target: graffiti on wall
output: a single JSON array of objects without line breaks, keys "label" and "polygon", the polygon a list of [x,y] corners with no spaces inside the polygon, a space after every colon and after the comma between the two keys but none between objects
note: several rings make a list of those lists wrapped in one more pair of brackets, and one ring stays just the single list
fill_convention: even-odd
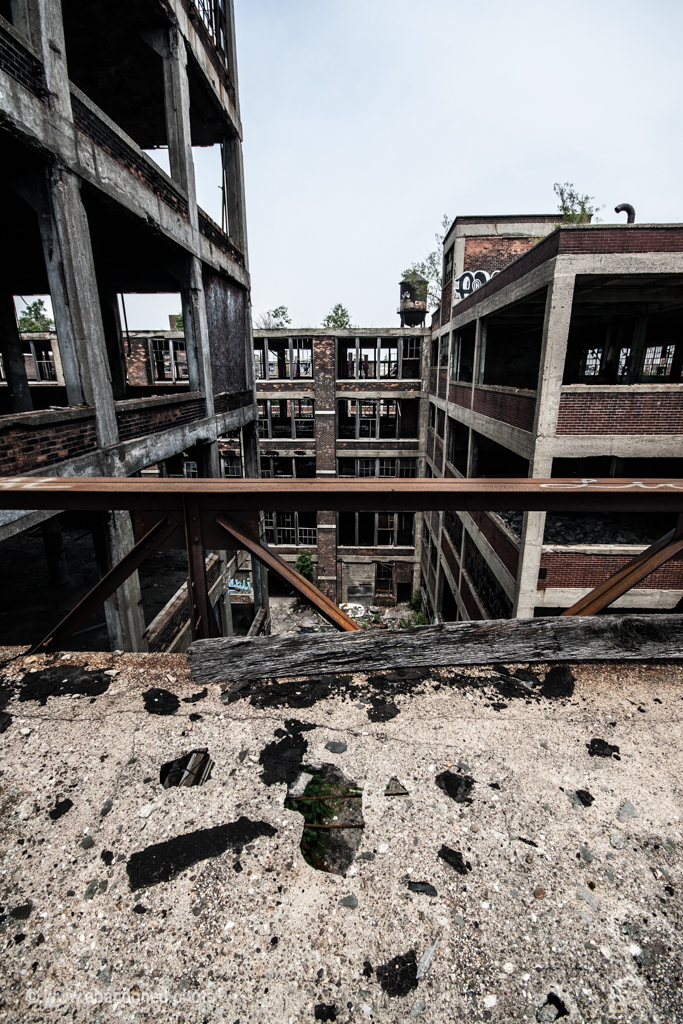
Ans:
[{"label": "graffiti on wall", "polygon": [[461,300],[466,298],[485,284],[500,272],[496,271],[490,274],[483,270],[473,272],[466,271],[457,277],[453,282],[455,292]]}]

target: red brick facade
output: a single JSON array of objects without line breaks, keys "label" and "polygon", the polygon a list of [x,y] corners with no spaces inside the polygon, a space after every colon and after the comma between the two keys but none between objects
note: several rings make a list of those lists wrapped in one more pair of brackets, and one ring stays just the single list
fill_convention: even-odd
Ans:
[{"label": "red brick facade", "polygon": [[[155,398],[153,406],[116,411],[120,442],[135,438],[161,432],[169,428],[192,422],[202,418],[207,414],[204,398],[179,401],[176,396],[170,396],[167,400],[168,404]],[[145,400],[136,400],[143,403]]]},{"label": "red brick facade", "polygon": [[456,404],[468,409],[471,407],[472,395],[472,388],[470,384],[450,383],[449,400],[452,404]]},{"label": "red brick facade", "polygon": [[512,542],[498,526],[495,520],[484,511],[474,511],[469,513],[470,517],[483,536],[484,536],[512,576],[516,580],[518,569],[519,553]]},{"label": "red brick facade", "polygon": [[496,271],[500,271],[515,259],[529,250],[537,240],[529,236],[523,237],[486,236],[484,237],[467,237],[465,243],[464,270],[474,271],[483,270],[490,274]]},{"label": "red brick facade", "polygon": [[[539,581],[539,589],[580,588],[594,588],[608,579],[632,560],[632,555],[616,555],[586,554],[578,552],[543,552],[540,565],[547,570],[546,578]],[[683,553],[680,553],[638,583],[634,589],[655,589],[678,590],[683,589]]]},{"label": "red brick facade", "polygon": [[479,387],[474,387],[473,411],[483,415],[512,425],[528,431],[532,431],[534,422],[536,397],[532,395],[516,392],[506,392]]},{"label": "red brick facade", "polygon": [[86,414],[70,412],[69,418],[65,419],[62,413],[27,413],[12,417],[9,424],[0,426],[0,476],[21,475],[62,461],[91,453],[97,449],[94,413],[88,410]]},{"label": "red brick facade", "polygon": [[585,392],[578,385],[576,393],[565,393],[561,395],[556,433],[561,435],[580,434],[683,434],[683,389],[676,392],[648,392],[637,385],[625,392],[621,390],[607,393]]}]

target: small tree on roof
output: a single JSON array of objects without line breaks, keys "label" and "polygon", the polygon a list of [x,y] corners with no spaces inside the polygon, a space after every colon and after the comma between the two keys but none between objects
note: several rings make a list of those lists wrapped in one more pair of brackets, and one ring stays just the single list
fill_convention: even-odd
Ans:
[{"label": "small tree on roof", "polygon": [[351,322],[350,315],[347,309],[341,303],[337,303],[327,315],[323,318],[321,326],[324,328],[339,329],[351,328],[354,326]]}]

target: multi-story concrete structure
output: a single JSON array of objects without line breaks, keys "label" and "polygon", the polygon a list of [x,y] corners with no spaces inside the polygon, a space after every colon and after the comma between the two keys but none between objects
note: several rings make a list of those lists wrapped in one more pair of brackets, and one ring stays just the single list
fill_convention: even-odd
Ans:
[{"label": "multi-story concrete structure", "polygon": [[[683,305],[683,228],[679,225],[600,225],[561,226],[533,245],[470,294],[453,303],[448,280],[432,332],[426,459],[427,476],[564,477],[589,478],[613,476],[683,477]],[[422,562],[423,595],[428,611],[446,619],[530,616],[564,610],[671,528],[667,517],[557,516],[533,511],[520,516],[501,513],[426,514]],[[616,607],[646,610],[674,608],[683,597],[683,559],[670,560],[616,603]],[[444,265],[459,268],[457,226],[444,241]],[[540,218],[507,218],[518,223],[533,219],[540,228]]]},{"label": "multi-story concrete structure", "polygon": [[[257,409],[254,398],[246,230],[232,0],[197,5],[187,0],[138,0],[115,5],[80,4],[70,0],[5,0],[0,6],[0,86],[3,243],[1,247],[0,346],[5,381],[0,387],[0,473],[24,474],[129,476],[185,455],[203,476],[220,473],[217,439],[231,431],[241,431],[246,473],[258,473]],[[134,355],[120,319],[117,293],[180,292],[184,321],[182,344],[161,344],[154,353],[161,377],[170,372],[166,388],[127,373]],[[110,637],[114,646],[135,650],[146,647],[137,573],[106,603]],[[192,146],[221,146],[224,226],[216,224],[197,206]],[[51,294],[60,359],[50,358],[45,336],[32,338],[27,355],[17,329],[13,296]],[[134,541],[130,515],[114,512],[99,527],[103,564],[117,561]],[[0,522],[0,540],[45,519],[44,513],[20,517],[9,513]],[[168,147],[169,175],[144,151]],[[51,551],[60,546],[52,535]]]},{"label": "multi-story concrete structure", "polygon": [[[427,405],[424,384],[428,362],[426,347],[429,331],[423,328],[402,329],[298,330],[254,331],[255,370],[261,444],[261,475],[283,478],[372,477],[416,477],[424,473],[424,446]],[[338,601],[374,599],[385,604],[408,600],[419,583],[419,552],[422,516],[409,514],[383,514],[361,510],[349,513],[284,513],[269,509],[266,513],[266,538],[287,560],[294,561],[300,548],[310,550],[315,560],[317,585],[326,595]],[[239,471],[238,444],[236,439],[221,444],[228,473]]]}]

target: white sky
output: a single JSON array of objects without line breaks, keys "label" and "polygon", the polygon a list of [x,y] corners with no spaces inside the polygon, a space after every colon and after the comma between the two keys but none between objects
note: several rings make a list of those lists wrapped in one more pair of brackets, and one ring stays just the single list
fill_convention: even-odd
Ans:
[{"label": "white sky", "polygon": [[[431,251],[444,214],[552,213],[557,207],[552,183],[568,181],[606,207],[599,215],[604,221],[626,220],[612,213],[617,203],[631,202],[639,222],[683,222],[681,181],[683,65],[680,56],[683,5],[672,0],[489,0],[488,4],[438,0],[235,0],[252,295],[255,315],[280,304],[288,306],[294,326],[315,326],[337,301],[344,303],[358,326],[397,326],[398,284],[402,270]],[[179,296],[126,296],[129,328],[168,328],[168,315],[180,311]],[[219,162],[216,150],[195,150],[199,205],[220,222]],[[165,167],[165,154],[157,150],[154,157]]]}]

